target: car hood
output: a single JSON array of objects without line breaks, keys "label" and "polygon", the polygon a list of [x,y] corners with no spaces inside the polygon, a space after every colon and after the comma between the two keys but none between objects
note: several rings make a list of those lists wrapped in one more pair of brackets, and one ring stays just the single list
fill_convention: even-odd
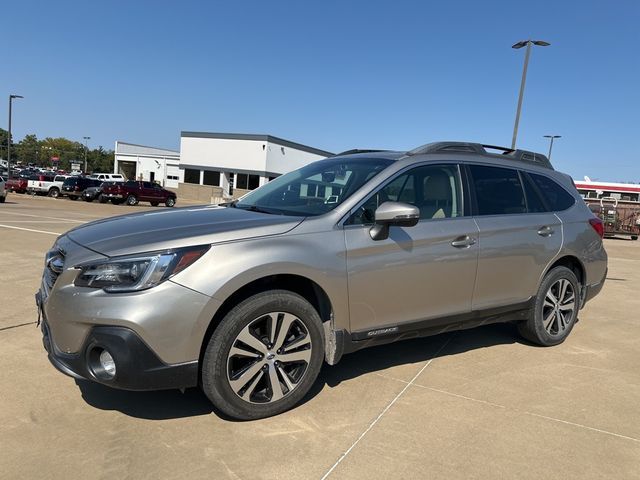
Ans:
[{"label": "car hood", "polygon": [[239,209],[214,206],[200,206],[196,207],[170,208],[160,210],[121,216],[100,220],[79,226],[69,231],[66,235],[73,241],[102,255],[113,256],[131,254],[197,245],[210,244],[285,233],[300,224],[305,218],[260,213]]}]

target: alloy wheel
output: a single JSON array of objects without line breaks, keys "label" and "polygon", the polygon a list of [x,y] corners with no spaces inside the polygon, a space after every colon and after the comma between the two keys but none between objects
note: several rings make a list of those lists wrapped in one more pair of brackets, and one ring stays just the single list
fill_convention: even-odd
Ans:
[{"label": "alloy wheel", "polygon": [[300,383],[308,369],[312,353],[312,343],[310,334],[303,322],[293,314],[282,312],[272,312],[261,316],[250,322],[236,337],[227,356],[227,379],[232,390],[242,399],[251,403],[269,403],[277,401],[291,394]]},{"label": "alloy wheel", "polygon": [[548,334],[555,337],[564,334],[562,333],[570,327],[577,306],[576,301],[576,297],[573,285],[567,279],[559,279],[551,285],[547,292],[545,297],[542,311],[543,327]]}]

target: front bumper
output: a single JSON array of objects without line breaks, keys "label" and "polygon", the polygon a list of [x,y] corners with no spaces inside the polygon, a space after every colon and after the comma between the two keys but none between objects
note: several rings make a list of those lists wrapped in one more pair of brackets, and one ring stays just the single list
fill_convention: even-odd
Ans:
[{"label": "front bumper", "polygon": [[[40,293],[36,297],[36,302],[39,306],[42,317],[41,327],[43,336],[43,345],[53,366],[61,372],[74,378],[93,381],[115,388],[130,390],[155,390],[192,387],[198,384],[198,361],[169,365],[162,362],[146,343],[132,330],[125,327],[103,326],[93,327],[78,352],[71,354],[60,351],[53,340],[46,316],[41,308]],[[113,358],[116,366],[116,375],[109,379],[101,373],[98,358],[100,350],[107,350]]]}]

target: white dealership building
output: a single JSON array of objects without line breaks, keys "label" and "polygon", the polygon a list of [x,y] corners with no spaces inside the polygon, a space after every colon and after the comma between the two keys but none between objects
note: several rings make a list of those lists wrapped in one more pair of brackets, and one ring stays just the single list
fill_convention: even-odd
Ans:
[{"label": "white dealership building", "polygon": [[269,135],[201,132],[182,131],[181,135],[180,152],[181,182],[186,186],[218,187],[222,196],[234,196],[259,187],[275,177],[332,155],[330,152]]},{"label": "white dealership building", "polygon": [[114,173],[120,173],[130,180],[140,180],[156,182],[165,187],[178,188],[182,178],[182,172],[179,168],[180,153],[172,150],[117,141],[115,141],[115,150]]}]

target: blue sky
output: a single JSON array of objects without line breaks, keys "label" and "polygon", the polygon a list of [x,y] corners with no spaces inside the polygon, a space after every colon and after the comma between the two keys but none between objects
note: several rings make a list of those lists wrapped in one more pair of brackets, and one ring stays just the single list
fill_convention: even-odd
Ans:
[{"label": "blue sky", "polygon": [[[546,40],[553,45],[532,50],[518,143],[521,148],[547,152],[546,133],[564,136],[554,144],[554,166],[579,178],[585,175],[609,181],[640,181],[640,53],[640,2],[634,0],[505,2],[479,1],[277,1],[183,1],[35,2],[25,0],[10,3],[11,20],[3,23],[4,46],[0,71],[0,94],[6,99],[9,92],[26,96],[14,104],[13,138],[20,139],[27,133],[76,139],[91,135],[90,146],[113,148],[115,140],[178,149],[180,130],[267,133],[335,152],[356,147],[405,149],[436,140],[464,140],[509,146],[525,50],[511,50],[512,43],[529,38]],[[6,129],[7,101],[0,100],[0,125]]]}]

